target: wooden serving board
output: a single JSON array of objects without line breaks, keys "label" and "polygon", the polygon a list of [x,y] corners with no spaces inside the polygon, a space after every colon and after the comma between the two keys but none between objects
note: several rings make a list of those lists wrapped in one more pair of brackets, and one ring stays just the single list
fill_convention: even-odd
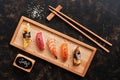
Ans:
[{"label": "wooden serving board", "polygon": [[[88,45],[73,38],[59,32],[48,27],[44,25],[34,21],[30,19],[23,16],[22,16],[17,27],[10,43],[12,45],[32,55],[47,61],[56,65],[67,70],[79,75],[83,77],[84,77],[88,69],[93,58],[96,51],[96,48],[93,47]],[[23,40],[22,31],[23,27],[20,25],[27,25],[25,24],[29,23],[31,27],[31,42],[27,48],[23,48]],[[57,43],[56,45],[58,53],[58,59],[55,59],[55,58],[50,52],[46,43],[48,37],[50,37],[56,39],[56,43]],[[46,48],[42,51],[41,52],[37,46],[35,38],[36,38],[36,33],[39,33],[37,32],[42,32],[44,37],[45,47]],[[80,46],[81,58],[81,64],[78,66],[74,66],[73,63],[73,52],[76,47],[76,46]],[[60,47],[61,44],[65,42],[69,43],[68,44],[68,58],[66,62],[63,62],[61,58]]]}]

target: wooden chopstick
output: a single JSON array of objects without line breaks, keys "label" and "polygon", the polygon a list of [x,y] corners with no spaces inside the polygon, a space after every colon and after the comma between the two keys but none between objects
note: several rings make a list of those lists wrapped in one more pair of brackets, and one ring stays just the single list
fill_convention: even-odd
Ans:
[{"label": "wooden chopstick", "polygon": [[104,50],[109,53],[110,51],[103,46],[93,39],[88,35],[78,28],[68,21],[56,12],[49,8],[50,11],[56,15],[61,19],[67,23],[72,27],[78,31],[86,37],[92,41],[97,45]]},{"label": "wooden chopstick", "polygon": [[50,8],[57,12],[69,20],[75,23],[76,24],[80,27],[87,31],[102,41],[110,46],[112,46],[112,44],[104,39],[93,32],[81,24],[69,17],[63,13],[59,11],[55,10],[56,9],[51,6],[48,7]]}]

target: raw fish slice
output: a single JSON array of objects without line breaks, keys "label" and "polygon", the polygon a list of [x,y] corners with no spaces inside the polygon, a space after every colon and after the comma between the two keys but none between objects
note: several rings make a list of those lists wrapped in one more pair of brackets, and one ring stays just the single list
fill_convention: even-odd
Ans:
[{"label": "raw fish slice", "polygon": [[63,43],[60,48],[61,50],[61,54],[63,62],[64,61],[66,61],[68,57],[68,44],[67,43]]},{"label": "raw fish slice", "polygon": [[78,46],[74,51],[73,58],[73,64],[77,66],[78,65],[81,63],[81,54]]},{"label": "raw fish slice", "polygon": [[56,40],[51,38],[48,38],[47,41],[48,46],[50,51],[54,56],[57,60],[57,56],[56,45]]},{"label": "raw fish slice", "polygon": [[40,50],[44,50],[44,40],[42,34],[42,32],[38,32],[40,33],[37,33],[36,37],[36,41],[37,45]]},{"label": "raw fish slice", "polygon": [[26,25],[25,24],[22,32],[24,44],[24,48],[26,48],[29,44],[31,41],[31,37],[30,26],[28,22]]}]

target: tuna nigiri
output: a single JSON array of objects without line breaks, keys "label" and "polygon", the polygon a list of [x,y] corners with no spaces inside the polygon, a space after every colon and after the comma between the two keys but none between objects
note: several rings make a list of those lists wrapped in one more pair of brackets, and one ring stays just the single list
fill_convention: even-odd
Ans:
[{"label": "tuna nigiri", "polygon": [[60,48],[61,50],[61,54],[63,62],[64,61],[66,61],[68,57],[68,44],[67,43],[63,43]]},{"label": "tuna nigiri", "polygon": [[37,45],[40,50],[44,50],[44,42],[42,32],[38,32],[40,33],[37,33],[36,37],[36,41]]},{"label": "tuna nigiri", "polygon": [[57,60],[57,56],[56,45],[56,40],[52,38],[48,38],[47,41],[48,46],[50,51],[54,56]]},{"label": "tuna nigiri", "polygon": [[29,44],[31,40],[31,35],[30,28],[30,24],[28,22],[25,26],[24,24],[23,32],[22,32],[24,44],[24,48],[26,48]]}]

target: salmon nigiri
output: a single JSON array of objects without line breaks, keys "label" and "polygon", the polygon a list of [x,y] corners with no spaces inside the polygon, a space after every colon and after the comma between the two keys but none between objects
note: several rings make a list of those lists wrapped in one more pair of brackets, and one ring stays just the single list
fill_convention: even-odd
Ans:
[{"label": "salmon nigiri", "polygon": [[66,61],[68,57],[68,44],[67,43],[63,43],[60,48],[61,50],[61,54],[63,62],[64,61]]},{"label": "salmon nigiri", "polygon": [[57,60],[57,56],[56,45],[56,40],[52,38],[48,38],[47,41],[48,46],[50,51],[54,56]]},{"label": "salmon nigiri", "polygon": [[22,32],[24,44],[24,48],[26,48],[29,44],[31,40],[31,35],[30,28],[30,24],[28,23],[25,25],[23,25],[24,27]]}]

